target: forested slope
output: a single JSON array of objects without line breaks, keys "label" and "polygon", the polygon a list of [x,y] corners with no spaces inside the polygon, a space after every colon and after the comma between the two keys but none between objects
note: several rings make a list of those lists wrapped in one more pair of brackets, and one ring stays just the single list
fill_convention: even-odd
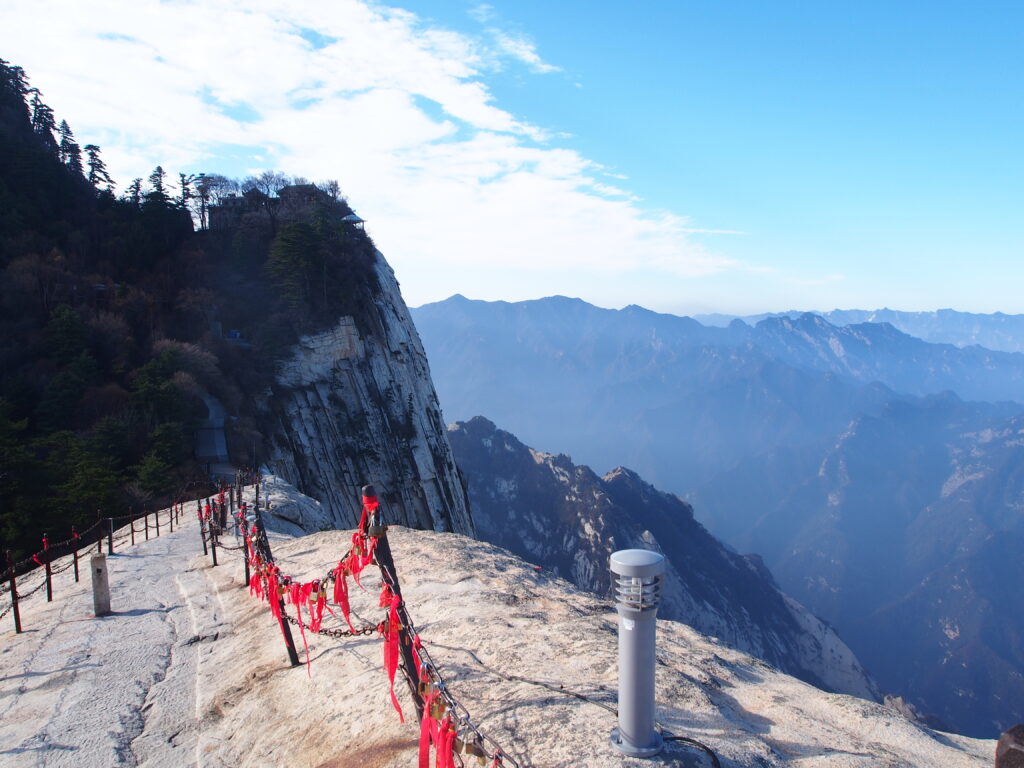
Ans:
[{"label": "forested slope", "polygon": [[[193,458],[193,425],[208,414],[202,398],[213,394],[235,416],[228,422],[228,443],[235,461],[250,464],[266,454],[250,402],[272,385],[274,364],[300,335],[331,326],[341,314],[358,315],[379,290],[373,268],[375,249],[367,235],[343,217],[352,213],[334,182],[322,184],[301,215],[281,216],[276,193],[288,183],[307,184],[270,172],[241,183],[213,174],[171,175],[158,166],[146,181],[135,179],[119,197],[96,145],[79,146],[67,121],[58,121],[20,68],[0,60],[0,548],[34,552],[43,533],[65,539],[72,524],[89,524],[96,516],[168,501],[182,486],[204,480],[206,469]],[[221,197],[247,190],[264,208],[211,230],[208,215]]]}]

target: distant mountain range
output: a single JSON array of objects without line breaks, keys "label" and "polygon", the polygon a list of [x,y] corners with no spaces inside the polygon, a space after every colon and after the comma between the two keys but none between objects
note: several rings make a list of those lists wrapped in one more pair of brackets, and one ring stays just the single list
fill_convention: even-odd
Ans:
[{"label": "distant mountain range", "polygon": [[479,537],[558,574],[583,588],[608,597],[612,592],[608,564],[611,553],[619,549],[642,548],[664,552],[668,563],[665,590],[658,617],[681,621],[736,648],[766,660],[778,668],[825,689],[878,701],[879,691],[850,650],[827,625],[780,591],[758,556],[741,556],[728,551],[694,519],[692,508],[676,496],[660,492],[629,470],[619,467],[602,477],[564,457],[534,451],[481,416],[449,427],[449,438],[458,464],[465,474]]},{"label": "distant mountain range", "polygon": [[1024,578],[1024,417],[1001,418],[998,408],[978,408],[948,394],[914,403],[895,401],[878,415],[858,417],[834,440],[819,445],[775,450],[717,475],[690,495],[710,529],[745,551],[758,551],[789,594],[836,626],[885,691],[898,691],[946,722],[971,735],[997,732],[1024,718],[1024,616],[1019,609],[1019,591]]},{"label": "distant mountain range", "polygon": [[[562,296],[514,304],[471,301],[459,296],[413,310],[446,418],[464,420],[483,412],[530,444],[603,470],[626,465],[658,487],[691,499],[710,531],[741,551],[761,553],[783,589],[836,626],[888,692],[901,694],[959,730],[991,736],[1006,719],[1024,720],[1024,692],[1019,687],[1024,664],[1005,634],[1022,631],[1000,613],[1022,582],[1005,553],[1024,520],[1024,497],[1015,484],[1020,460],[1016,423],[1024,409],[1024,355],[925,342],[880,323],[838,327],[815,315],[769,318],[752,327],[740,322],[717,328],[636,307],[608,311]],[[947,671],[955,658],[962,665],[955,676]],[[957,586],[955,600],[942,592]]]},{"label": "distant mountain range", "polygon": [[[835,310],[813,313],[838,326],[866,323],[888,323],[903,332],[929,342],[954,344],[960,346],[978,345],[993,350],[1011,352],[1024,352],[1024,315],[1003,313],[979,314],[946,309],[927,312],[910,312],[887,309],[871,310]],[[736,319],[753,326],[765,319],[776,317],[796,318],[806,313],[799,311],[742,316],[717,314],[694,315],[694,319],[708,326],[726,326]]]},{"label": "distant mountain range", "polygon": [[885,325],[867,324],[838,328],[811,314],[792,320],[772,318],[753,328],[737,322],[727,328],[708,328],[691,319],[655,313],[633,305],[621,310],[600,309],[577,299],[558,297],[518,303],[473,301],[459,296],[411,310],[427,351],[446,420],[464,420],[482,413],[510,427],[520,438],[544,451],[564,452],[602,471],[620,464],[632,467],[658,486],[681,494],[737,461],[781,446],[806,444],[836,434],[856,415],[873,413],[895,398],[952,390],[968,400],[1024,400],[1024,355],[928,344]]}]

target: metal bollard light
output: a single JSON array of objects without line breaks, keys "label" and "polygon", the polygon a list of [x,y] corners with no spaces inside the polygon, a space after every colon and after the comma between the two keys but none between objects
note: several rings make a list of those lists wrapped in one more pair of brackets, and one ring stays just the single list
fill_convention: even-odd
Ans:
[{"label": "metal bollard light", "polygon": [[665,568],[664,555],[647,550],[632,549],[617,551],[610,556],[610,568],[615,575],[616,607],[619,617],[619,668],[618,727],[611,731],[612,745],[620,752],[631,757],[646,758],[660,753],[664,745],[662,736],[655,730],[655,662],[656,616],[662,590]]}]

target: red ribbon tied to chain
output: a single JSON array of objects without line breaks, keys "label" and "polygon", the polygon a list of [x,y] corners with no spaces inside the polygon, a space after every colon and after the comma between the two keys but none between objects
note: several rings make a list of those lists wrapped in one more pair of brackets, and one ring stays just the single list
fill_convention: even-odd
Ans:
[{"label": "red ribbon tied to chain", "polygon": [[439,734],[436,745],[436,757],[435,768],[455,768],[454,755],[454,742],[457,732],[450,716],[446,716],[439,726]]},{"label": "red ribbon tied to chain", "polygon": [[438,692],[431,690],[425,695],[420,739],[418,768],[429,768],[430,745],[437,742],[439,734],[439,724],[430,714],[433,702],[439,696]]},{"label": "red ribbon tied to chain", "polygon": [[382,589],[379,606],[389,608],[387,619],[384,623],[384,644],[383,649],[384,667],[389,677],[391,701],[400,718],[400,722],[404,723],[403,713],[394,691],[394,682],[400,654],[399,645],[399,631],[400,621],[397,610],[401,602],[401,598],[393,593],[389,585],[385,584]]},{"label": "red ribbon tied to chain", "polygon": [[311,669],[308,644],[305,632],[304,624],[302,618],[302,606],[305,605],[309,614],[312,618],[312,609],[310,605],[310,596],[314,587],[314,582],[310,582],[305,584],[296,583],[292,583],[289,592],[289,598],[292,604],[296,606],[297,620],[304,647],[307,663],[307,675],[311,677]]}]

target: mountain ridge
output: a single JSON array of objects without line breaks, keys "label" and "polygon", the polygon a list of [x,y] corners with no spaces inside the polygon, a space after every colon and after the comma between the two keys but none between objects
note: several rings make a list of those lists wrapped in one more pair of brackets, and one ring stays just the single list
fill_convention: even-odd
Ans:
[{"label": "mountain ridge", "polygon": [[820,687],[880,701],[879,690],[847,647],[827,626],[782,592],[758,557],[729,553],[694,519],[692,507],[676,497],[659,491],[632,471],[620,466],[599,477],[586,466],[572,464],[570,457],[534,451],[482,416],[449,426],[449,440],[466,478],[479,536],[569,580],[579,587],[606,597],[613,591],[606,562],[616,549],[643,548],[663,552],[668,564],[661,617],[679,620]]}]

